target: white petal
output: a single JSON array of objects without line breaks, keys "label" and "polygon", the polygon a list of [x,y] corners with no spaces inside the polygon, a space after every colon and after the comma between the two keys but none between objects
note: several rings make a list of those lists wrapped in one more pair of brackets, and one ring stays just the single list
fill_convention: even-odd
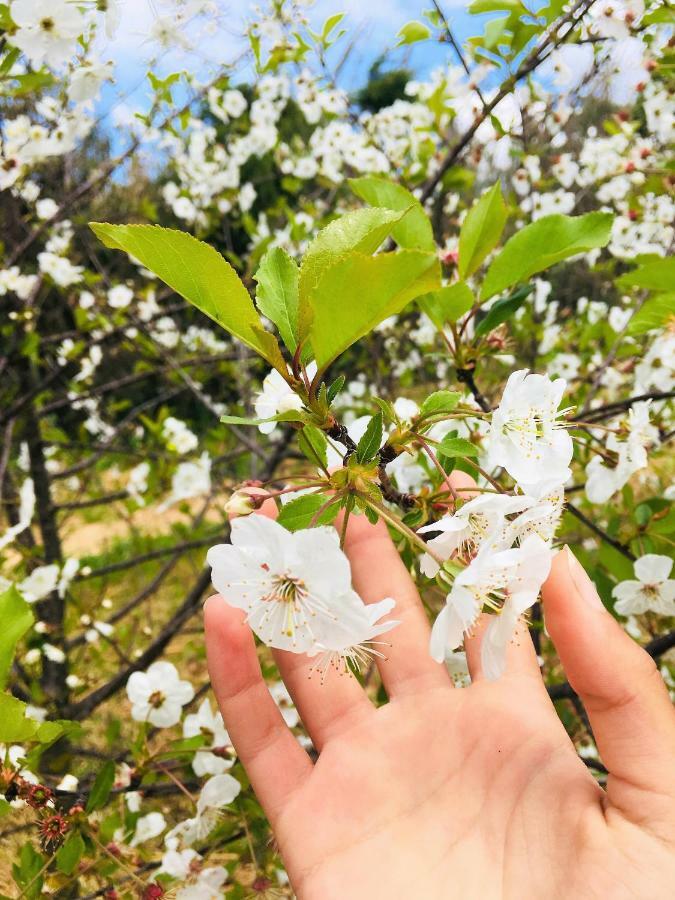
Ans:
[{"label": "white petal", "polygon": [[159,688],[168,689],[169,685],[179,680],[178,672],[175,666],[169,662],[161,660],[153,663],[147,670],[148,678],[152,681],[153,685]]},{"label": "white petal", "polygon": [[152,724],[158,727],[171,727],[179,722],[182,710],[181,704],[167,700],[161,706],[151,709],[146,719]]},{"label": "white petal", "polygon": [[127,682],[126,689],[129,700],[133,703],[141,703],[147,700],[152,690],[149,680],[145,672],[133,672],[130,676]]},{"label": "white petal", "polygon": [[513,632],[515,625],[512,617],[502,611],[500,615],[492,618],[485,630],[481,644],[481,666],[485,677],[489,680],[498,680],[504,672],[506,663],[506,649]]},{"label": "white petal", "polygon": [[646,584],[657,584],[667,580],[673,567],[673,561],[669,557],[655,554],[646,554],[635,561],[634,569],[636,577],[642,582]]},{"label": "white petal", "polygon": [[228,774],[219,774],[209,779],[203,787],[197,805],[198,814],[202,814],[207,809],[217,809],[230,803],[237,797],[241,790],[241,786],[237,780]]}]

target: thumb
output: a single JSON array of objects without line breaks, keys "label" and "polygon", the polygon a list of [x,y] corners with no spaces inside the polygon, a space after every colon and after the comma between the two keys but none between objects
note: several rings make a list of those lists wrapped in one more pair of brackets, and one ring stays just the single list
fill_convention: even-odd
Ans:
[{"label": "thumb", "polygon": [[675,714],[668,693],[652,658],[629,637],[604,606],[592,581],[567,546],[555,557],[550,575],[543,588],[544,613],[547,629],[555,645],[570,683],[585,705],[602,759],[610,773],[607,788],[611,803],[634,821],[646,814],[665,823],[671,818],[675,794]]}]

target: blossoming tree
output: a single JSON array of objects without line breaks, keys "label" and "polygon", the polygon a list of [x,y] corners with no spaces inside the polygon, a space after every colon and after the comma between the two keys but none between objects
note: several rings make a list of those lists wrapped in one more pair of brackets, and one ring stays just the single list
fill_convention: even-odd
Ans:
[{"label": "blossoming tree", "polygon": [[[469,680],[462,645],[483,612],[494,613],[482,644],[482,669],[497,680],[519,621],[530,629],[551,696],[580,754],[602,783],[605,772],[579,699],[564,677],[543,625],[538,598],[558,542],[573,543],[608,609],[659,663],[669,685],[675,594],[671,563],[675,518],[669,461],[674,375],[671,11],[659,2],[554,2],[533,12],[517,0],[475,0],[475,35],[462,46],[439,3],[400,29],[398,46],[440,42],[448,59],[425,80],[377,72],[357,99],[340,87],[341,54],[350,53],[349,21],[336,12],[317,30],[301,4],[276,3],[245,27],[240,58],[224,60],[206,84],[187,74],[147,75],[153,99],[115,155],[96,116],[96,98],[116,66],[100,57],[101,35],[114,33],[120,14],[115,1],[78,5],[62,0],[15,0],[0,7],[2,262],[0,281],[1,572],[0,703],[2,826],[14,856],[6,890],[99,896],[235,897],[288,889],[262,813],[208,692],[198,614],[210,584],[244,613],[255,635],[272,696],[300,742],[312,749],[287,690],[275,677],[267,647],[309,655],[314,678],[358,677],[378,703],[386,701],[374,664],[397,645],[397,597],[360,597],[342,547],[351,519],[384,522],[423,595],[432,627],[429,654],[462,684]],[[190,29],[220,27],[216,5],[164,3],[152,30],[165,46],[185,45]]]}]

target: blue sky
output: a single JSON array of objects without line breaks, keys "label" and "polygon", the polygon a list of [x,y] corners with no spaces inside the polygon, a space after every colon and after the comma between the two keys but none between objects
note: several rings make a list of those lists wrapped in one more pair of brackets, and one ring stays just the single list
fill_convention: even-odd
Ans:
[{"label": "blue sky", "polygon": [[[251,3],[244,0],[215,0],[221,12],[221,25],[216,34],[205,39],[203,34],[192,48],[162,52],[148,37],[157,12],[154,0],[126,0],[123,10],[122,22],[114,39],[103,42],[99,48],[101,57],[115,61],[116,81],[105,88],[98,109],[108,127],[121,126],[135,110],[146,108],[148,93],[146,74],[154,56],[153,71],[161,74],[188,69],[206,80],[222,61],[233,59],[241,48],[240,34]],[[359,40],[343,73],[342,84],[349,89],[360,86],[366,78],[369,67],[382,51],[395,47],[397,30],[407,21],[421,18],[421,10],[431,5],[413,0],[318,0],[308,13],[313,26],[318,27],[335,12],[346,12],[345,24],[350,35],[359,30]],[[398,50],[387,56],[392,64],[405,64],[421,77],[453,55],[450,47],[426,43]],[[443,9],[459,41],[479,31],[477,20],[466,12],[467,3],[446,0]]]}]

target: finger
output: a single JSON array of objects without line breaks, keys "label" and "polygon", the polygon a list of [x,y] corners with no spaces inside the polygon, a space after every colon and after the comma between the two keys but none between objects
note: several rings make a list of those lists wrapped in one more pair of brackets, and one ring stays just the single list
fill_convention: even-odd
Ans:
[{"label": "finger", "polygon": [[554,558],[550,576],[543,588],[544,610],[547,629],[555,645],[570,683],[585,705],[602,759],[611,774],[608,783],[610,801],[628,814],[643,806],[644,791],[649,791],[654,801],[658,798],[672,808],[672,798],[675,794],[675,715],[664,684],[652,658],[632,640],[604,607],[591,580],[570,551],[567,547]]},{"label": "finger", "polygon": [[302,654],[295,654],[274,649],[273,654],[281,676],[290,694],[315,748],[320,752],[329,740],[345,732],[355,724],[374,713],[374,708],[361,685],[351,673],[329,670],[324,678],[315,668],[317,661]]},{"label": "finger", "polygon": [[[273,654],[281,676],[289,691],[305,727],[316,749],[321,751],[329,739],[343,733],[355,723],[374,713],[374,708],[357,679],[348,673],[342,674],[330,670],[323,679],[317,671],[312,671],[318,661],[303,655],[273,649]],[[260,509],[258,513],[275,519],[277,510],[273,500],[267,500]]]},{"label": "finger", "polygon": [[449,476],[448,481],[453,491],[457,494],[459,499],[466,501],[478,495],[477,486],[475,480],[467,473],[461,470],[456,470]]},{"label": "finger", "polygon": [[381,519],[375,526],[363,516],[350,515],[347,525],[344,548],[351,565],[353,587],[366,603],[375,603],[389,596],[397,602],[391,616],[400,623],[383,637],[391,645],[386,650],[386,658],[377,660],[382,680],[389,697],[393,699],[414,692],[453,685],[446,667],[435,662],[429,654],[430,627],[417,590],[390,537],[385,524]]},{"label": "finger", "polygon": [[[541,686],[542,696],[545,692],[536,652],[528,629],[525,623],[521,620],[517,625],[512,639],[506,647],[506,663],[503,677],[518,677],[522,676],[534,679]],[[465,639],[465,647],[468,667],[472,682],[484,680],[483,666],[481,660],[485,631],[494,616],[482,613],[471,635]]]},{"label": "finger", "polygon": [[246,770],[259,800],[273,825],[283,807],[312,771],[312,763],[286,724],[263,679],[252,634],[241,611],[230,607],[218,594],[206,601],[204,612],[208,670],[224,723],[239,757]]}]

